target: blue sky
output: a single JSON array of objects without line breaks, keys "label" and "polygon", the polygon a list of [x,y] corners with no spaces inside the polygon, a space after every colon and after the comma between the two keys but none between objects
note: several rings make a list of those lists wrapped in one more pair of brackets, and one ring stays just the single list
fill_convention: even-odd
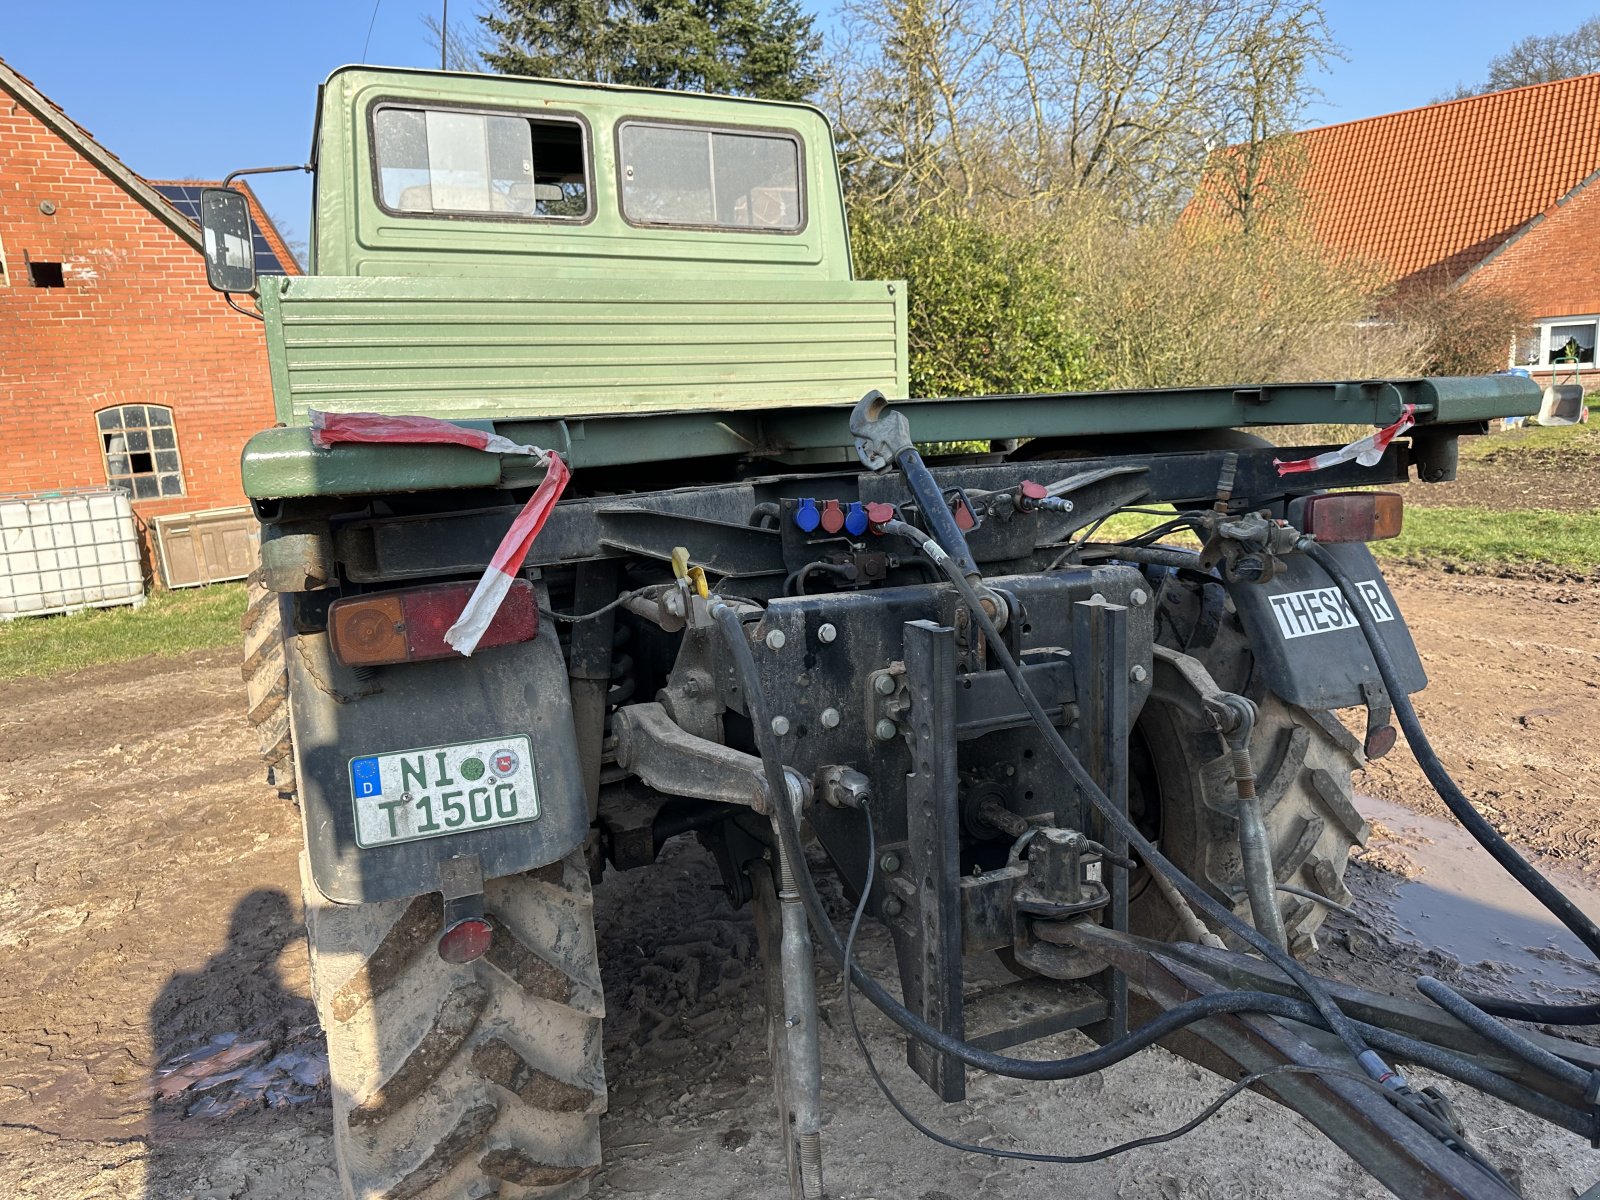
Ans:
[{"label": "blue sky", "polygon": [[[231,0],[84,0],[8,1],[0,18],[0,54],[138,172],[149,178],[220,177],[236,167],[303,161],[308,147],[316,86],[334,66],[363,59],[372,63],[427,66],[435,59],[422,18],[439,10],[438,0],[380,0],[375,15],[372,0],[278,0],[250,5]],[[1585,6],[1564,10],[1481,0],[1325,0],[1329,23],[1347,55],[1315,81],[1325,96],[1307,115],[1312,125],[1344,121],[1422,105],[1461,82],[1482,78],[1490,58],[1523,36],[1572,29],[1595,11]],[[309,187],[301,177],[276,177],[256,184],[273,214],[302,237],[308,224]],[[455,0],[451,21],[466,18],[473,0]],[[827,26],[832,0],[808,0]]]}]

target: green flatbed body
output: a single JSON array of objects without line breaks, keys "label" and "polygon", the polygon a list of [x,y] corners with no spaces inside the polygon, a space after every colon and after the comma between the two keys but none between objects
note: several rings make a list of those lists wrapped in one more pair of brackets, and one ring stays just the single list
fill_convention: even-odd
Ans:
[{"label": "green flatbed body", "polygon": [[[313,158],[317,176],[311,276],[262,279],[260,293],[278,422],[246,445],[242,467],[246,493],[254,500],[526,485],[531,465],[452,447],[312,447],[308,425],[312,410],[426,415],[473,424],[562,453],[575,470],[752,454],[794,464],[850,460],[849,407],[871,388],[899,402],[909,394],[906,287],[900,282],[854,280],[833,131],[812,106],[535,79],[349,66],[331,74],[320,95]],[[1493,417],[1536,412],[1540,392],[1527,378],[1483,377],[905,401],[916,439],[931,442],[1158,433],[1265,425],[1390,423],[1412,402],[1422,425],[1470,427]],[[681,205],[706,205],[707,218],[681,216]],[[508,158],[500,138],[525,139]]]},{"label": "green flatbed body", "polygon": [[[1523,376],[1486,376],[914,400],[903,402],[916,439],[928,442],[1165,433],[1234,428],[1320,424],[1386,425],[1399,418],[1406,403],[1415,405],[1419,431],[1468,432],[1489,419],[1536,413],[1542,396],[1537,385]],[[560,452],[574,469],[736,455],[759,455],[792,460],[851,457],[848,403],[711,411],[608,414],[537,419],[461,422]],[[259,499],[469,488],[526,486],[530,481],[528,461],[499,458],[456,447],[351,445],[319,450],[312,446],[308,427],[265,430],[246,445],[243,466],[247,495]]]}]

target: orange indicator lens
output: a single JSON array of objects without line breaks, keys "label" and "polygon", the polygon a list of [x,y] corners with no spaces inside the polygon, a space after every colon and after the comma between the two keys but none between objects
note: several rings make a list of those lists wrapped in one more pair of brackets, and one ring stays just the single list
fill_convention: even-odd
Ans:
[{"label": "orange indicator lens", "polygon": [[1403,526],[1403,501],[1399,494],[1386,492],[1360,492],[1356,493],[1333,493],[1304,498],[1297,525],[1321,543],[1367,542],[1398,537]]}]

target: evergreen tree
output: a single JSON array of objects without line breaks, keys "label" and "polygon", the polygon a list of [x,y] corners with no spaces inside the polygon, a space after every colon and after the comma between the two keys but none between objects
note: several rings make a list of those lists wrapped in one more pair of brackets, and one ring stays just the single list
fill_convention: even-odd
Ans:
[{"label": "evergreen tree", "polygon": [[792,100],[803,98],[816,88],[821,38],[796,0],[499,0],[480,18],[492,42],[483,57],[488,68],[500,72]]}]

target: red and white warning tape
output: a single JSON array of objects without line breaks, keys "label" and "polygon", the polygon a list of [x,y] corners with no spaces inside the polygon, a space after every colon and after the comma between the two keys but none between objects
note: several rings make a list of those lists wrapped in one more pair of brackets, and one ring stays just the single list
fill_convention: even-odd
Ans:
[{"label": "red and white warning tape", "polygon": [[1353,460],[1364,466],[1375,466],[1391,442],[1414,425],[1415,405],[1406,404],[1399,420],[1367,437],[1354,442],[1338,450],[1328,452],[1304,459],[1285,461],[1274,458],[1273,462],[1280,476],[1315,471]]},{"label": "red and white warning tape", "polygon": [[516,454],[536,457],[546,465],[546,475],[513,521],[459,617],[443,637],[445,641],[465,657],[471,655],[494,618],[534,542],[570,478],[570,470],[557,453],[517,443],[497,434],[467,428],[437,418],[364,413],[326,413],[312,410],[312,441],[322,449],[337,443],[454,444],[496,454]]}]

